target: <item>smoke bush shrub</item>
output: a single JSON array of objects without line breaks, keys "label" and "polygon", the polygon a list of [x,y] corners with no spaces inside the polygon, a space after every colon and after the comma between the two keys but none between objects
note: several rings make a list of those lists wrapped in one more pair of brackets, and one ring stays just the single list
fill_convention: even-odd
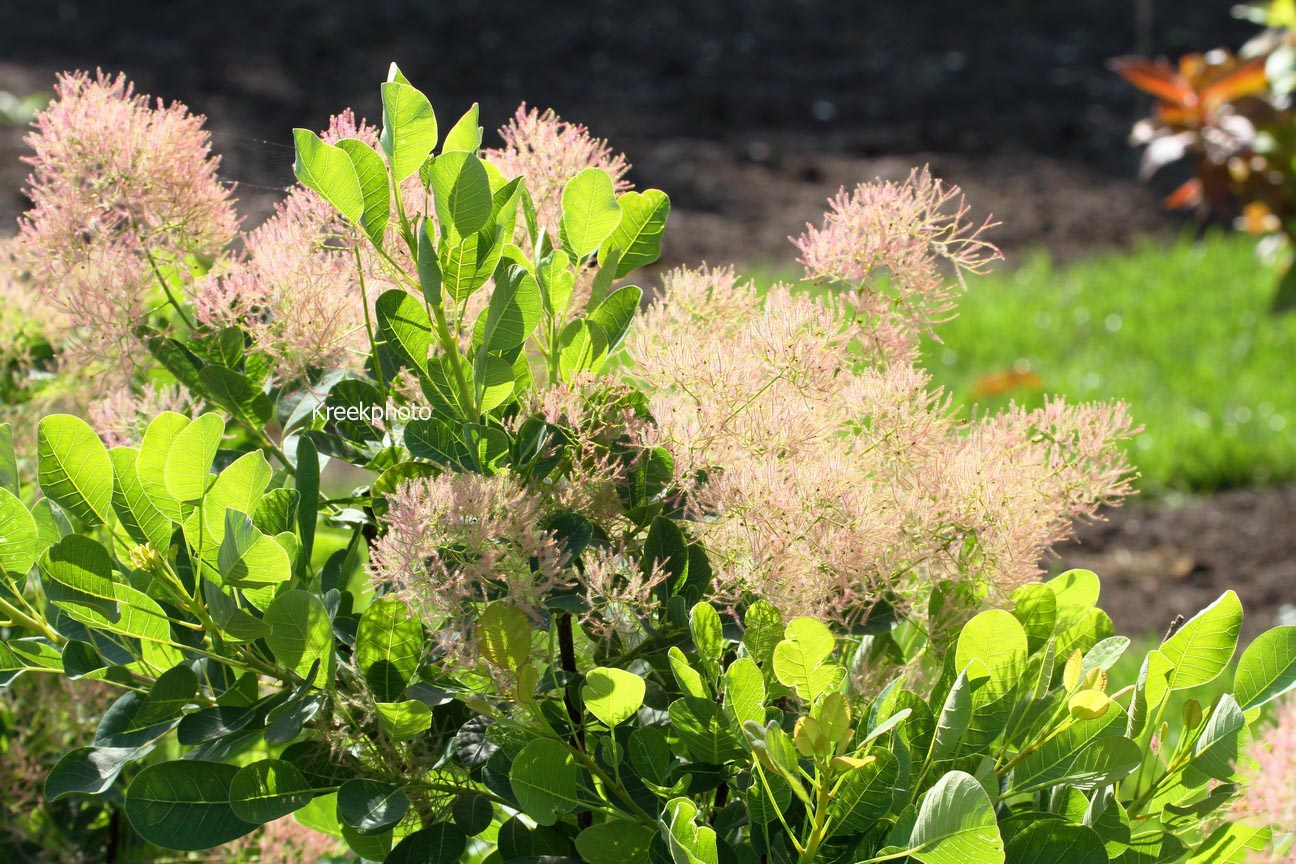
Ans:
[{"label": "smoke bush shrub", "polygon": [[1038,583],[1040,556],[1075,523],[1129,492],[1117,442],[1132,431],[1121,405],[1049,405],[957,425],[912,359],[915,338],[950,313],[960,279],[998,256],[953,189],[923,173],[842,193],[798,242],[810,283],[758,293],[727,269],[673,270],[645,314],[631,274],[656,261],[670,205],[664,192],[628,188],[623,156],[552,113],[519,110],[497,151],[483,151],[476,105],[445,130],[425,97],[394,68],[381,89],[381,128],[340,113],[323,135],[295,130],[297,185],[267,223],[234,242],[233,218],[199,122],[177,106],[152,108],[120,79],[67,76],[33,134],[32,210],[18,239],[21,276],[63,316],[42,365],[15,358],[11,374],[37,381],[96,347],[93,427],[72,414],[49,413],[36,423],[34,466],[0,426],[0,675],[63,677],[120,691],[87,745],[64,754],[44,783],[48,802],[121,810],[142,841],[169,850],[252,849],[293,835],[286,816],[370,861],[925,862],[1230,860],[1271,840],[1269,827],[1219,819],[1235,790],[1236,764],[1263,706],[1296,684],[1296,629],[1274,630],[1241,656],[1235,693],[1167,718],[1169,695],[1216,679],[1234,656],[1242,611],[1231,592],[1148,654],[1134,683],[1107,678],[1127,644],[1097,607],[1098,578],[1080,571]]}]

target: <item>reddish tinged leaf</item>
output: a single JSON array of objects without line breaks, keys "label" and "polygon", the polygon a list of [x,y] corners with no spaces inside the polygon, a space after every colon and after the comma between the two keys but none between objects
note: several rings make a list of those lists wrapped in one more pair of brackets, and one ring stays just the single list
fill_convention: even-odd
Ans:
[{"label": "reddish tinged leaf", "polygon": [[1109,66],[1134,86],[1165,101],[1186,108],[1195,105],[1197,101],[1197,95],[1187,79],[1163,60],[1153,61],[1139,57],[1131,56],[1113,59]]},{"label": "reddish tinged leaf", "polygon": [[1269,86],[1265,70],[1265,57],[1261,56],[1245,61],[1238,67],[1229,71],[1219,78],[1201,87],[1200,98],[1203,105],[1212,108],[1250,96],[1257,95],[1266,91]]},{"label": "reddish tinged leaf", "polygon": [[1185,182],[1164,198],[1162,204],[1165,209],[1179,209],[1197,206],[1201,203],[1203,195],[1202,183],[1197,177]]}]

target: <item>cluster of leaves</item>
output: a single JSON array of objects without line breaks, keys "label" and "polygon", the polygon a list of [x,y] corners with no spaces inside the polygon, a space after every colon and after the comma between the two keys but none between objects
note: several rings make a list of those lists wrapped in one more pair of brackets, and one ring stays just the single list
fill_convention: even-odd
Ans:
[{"label": "cluster of leaves", "polygon": [[[1291,107],[1291,95],[1296,88],[1296,17],[1288,0],[1277,0],[1240,9],[1241,13],[1267,28],[1247,43],[1237,55],[1225,49],[1181,57],[1177,64],[1137,57],[1118,58],[1111,66],[1132,85],[1156,98],[1151,116],[1137,123],[1130,140],[1144,148],[1143,171],[1146,176],[1182,159],[1190,159],[1193,175],[1165,198],[1166,208],[1192,208],[1233,218],[1247,232],[1267,238],[1266,252],[1290,255],[1296,235],[1296,116]],[[1274,311],[1296,309],[1296,279],[1288,259],[1274,297]]]},{"label": "cluster of leaves", "polygon": [[[213,410],[198,416],[158,413],[135,446],[106,447],[88,424],[70,415],[47,415],[36,428],[36,484],[24,478],[8,427],[0,427],[0,684],[43,674],[121,690],[87,744],[65,753],[44,782],[48,801],[126,822],[146,844],[186,853],[222,846],[286,816],[336,838],[363,860],[716,864],[723,862],[1029,862],[1048,856],[1073,862],[1233,861],[1271,833],[1219,818],[1235,789],[1237,756],[1264,704],[1296,685],[1296,627],[1270,632],[1241,656],[1235,693],[1166,720],[1169,695],[1217,678],[1235,654],[1242,611],[1229,593],[1147,656],[1138,681],[1116,688],[1106,674],[1128,646],[1097,608],[1097,577],[1078,571],[1018,591],[1012,611],[988,609],[955,631],[928,630],[899,615],[873,615],[863,633],[842,634],[754,599],[720,611],[708,602],[714,577],[706,550],[690,536],[668,452],[626,435],[605,444],[596,466],[622,477],[613,513],[568,511],[545,515],[571,583],[554,585],[536,605],[517,602],[503,573],[484,576],[452,622],[418,607],[418,594],[366,576],[364,565],[394,494],[412,480],[464,475],[517,478],[542,491],[579,482],[580,436],[538,405],[540,387],[579,394],[581,381],[614,362],[642,295],[618,281],[655,259],[670,203],[659,191],[621,193],[599,167],[579,172],[562,190],[560,225],[542,226],[524,178],[507,179],[482,158],[475,107],[441,139],[430,103],[394,68],[381,89],[384,123],[377,150],[355,137],[332,143],[298,129],[296,175],[344,218],[400,286],[364,302],[370,350],[362,372],[283,380],[243,328],[140,331],[158,365]],[[984,603],[970,580],[933,588],[930,620]],[[363,470],[373,481],[340,498],[327,496],[321,469],[332,459]],[[583,569],[616,558],[604,606],[579,588]],[[636,606],[616,599],[624,581],[646,586],[652,597]],[[618,395],[621,417],[646,414],[642,393]],[[451,567],[473,565],[462,548],[435,550]],[[420,407],[417,417],[371,413],[391,404]]]}]

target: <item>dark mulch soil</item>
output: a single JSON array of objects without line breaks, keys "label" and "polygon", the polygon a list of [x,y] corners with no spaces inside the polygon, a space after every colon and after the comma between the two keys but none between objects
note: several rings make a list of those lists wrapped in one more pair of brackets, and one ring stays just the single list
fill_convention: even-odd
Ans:
[{"label": "dark mulch soil", "polygon": [[[290,126],[320,128],[341,105],[377,117],[376,83],[394,58],[448,118],[477,99],[487,126],[498,126],[523,99],[585,122],[631,156],[636,184],[667,189],[675,204],[665,254],[667,262],[732,261],[793,266],[787,236],[818,215],[834,189],[879,175],[898,179],[917,163],[966,188],[975,210],[1003,220],[997,238],[1010,254],[1039,245],[1065,258],[1176,226],[1157,209],[1157,197],[1177,181],[1170,175],[1149,188],[1136,179],[1137,156],[1125,146],[1126,131],[1141,109],[1134,94],[1104,67],[1109,57],[1137,51],[1171,54],[1239,43],[1253,29],[1231,18],[1226,0],[1139,0],[863,2],[859,0],[596,0],[582,3],[532,0],[389,0],[377,4],[323,0],[56,0],[8,5],[0,33],[0,88],[20,93],[46,88],[55,70],[69,68],[125,69],[147,93],[181,99],[209,116],[227,178],[240,183],[243,208],[253,222],[263,216],[291,177]],[[1177,509],[1130,509],[1082,532],[1079,543],[1062,551],[1067,564],[1090,567],[1105,576],[1107,604],[1123,630],[1161,630],[1175,613],[1192,613],[1227,585],[1237,587],[1251,613],[1248,630],[1273,619],[1278,603],[1296,601],[1296,490],[1227,492]],[[23,208],[20,128],[0,128],[0,223],[8,225]]]}]

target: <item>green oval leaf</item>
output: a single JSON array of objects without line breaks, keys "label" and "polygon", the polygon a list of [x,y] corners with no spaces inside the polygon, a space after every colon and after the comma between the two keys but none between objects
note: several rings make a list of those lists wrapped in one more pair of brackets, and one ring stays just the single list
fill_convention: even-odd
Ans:
[{"label": "green oval leaf", "polygon": [[1243,711],[1262,706],[1296,688],[1296,626],[1282,626],[1270,630],[1262,634],[1244,650],[1238,664],[1235,677],[1234,696]]},{"label": "green oval leaf", "polygon": [[207,413],[188,424],[176,434],[167,453],[163,470],[167,494],[179,502],[195,501],[203,497],[212,480],[211,469],[224,432],[224,422],[218,414]]},{"label": "green oval leaf", "polygon": [[1169,677],[1170,690],[1175,691],[1202,685],[1215,679],[1227,666],[1235,652],[1242,621],[1242,606],[1236,594],[1231,589],[1187,622],[1158,649],[1175,667]]},{"label": "green oval leaf", "polygon": [[360,224],[364,214],[364,196],[360,181],[351,158],[345,150],[325,142],[316,134],[310,130],[298,128],[293,130],[296,155],[294,166],[294,174],[301,183],[319,194],[351,223]]},{"label": "green oval leaf", "polygon": [[276,759],[263,759],[245,766],[238,771],[231,782],[230,797],[233,812],[243,821],[261,824],[283,817],[305,806],[313,797],[311,786],[299,770],[289,762]]},{"label": "green oval leaf", "polygon": [[423,162],[435,147],[438,139],[437,120],[431,104],[425,95],[406,81],[392,80],[379,85],[383,109],[383,128],[380,135],[380,144],[386,156],[393,177],[397,184],[418,171]]},{"label": "green oval leaf", "polygon": [[40,551],[39,535],[35,518],[22,501],[6,488],[0,487],[0,571],[19,577],[25,576],[35,563]]},{"label": "green oval leaf", "polygon": [[255,830],[257,825],[240,819],[233,810],[230,799],[231,784],[239,769],[233,765],[195,760],[166,762],[148,767],[135,776],[125,793],[125,813],[135,831],[146,841],[163,848],[178,851],[201,851],[235,840]]},{"label": "green oval leaf", "polygon": [[337,805],[339,818],[363,835],[373,835],[395,826],[405,815],[409,808],[409,799],[399,788],[373,780],[365,779],[354,779],[343,783],[338,791]]},{"label": "green oval leaf", "polygon": [[113,483],[113,464],[106,448],[90,426],[75,416],[57,414],[44,417],[37,427],[38,479],[44,494],[65,510],[91,526],[103,525],[110,515]]},{"label": "green oval leaf", "polygon": [[670,201],[665,193],[656,189],[648,189],[641,193],[633,191],[623,193],[618,200],[621,211],[617,227],[601,246],[599,254],[600,262],[604,261],[613,248],[619,252],[615,273],[616,278],[622,278],[634,270],[653,263],[660,257],[661,242],[670,210]]},{"label": "green oval leaf", "polygon": [[314,680],[318,681],[322,674],[327,674],[332,646],[332,629],[328,613],[320,599],[312,593],[300,590],[291,590],[277,596],[265,612],[264,620],[271,632],[264,638],[281,665],[301,676],[307,676],[318,659]]},{"label": "green oval leaf", "polygon": [[560,815],[572,812],[580,806],[579,791],[581,774],[574,757],[562,743],[548,739],[540,739],[529,742],[513,761],[509,774],[510,788],[525,813],[542,826],[554,825]]},{"label": "green oval leaf", "polygon": [[465,151],[455,151],[439,155],[433,163],[431,173],[431,186],[437,219],[443,233],[449,231],[459,238],[466,238],[485,228],[491,219],[493,202],[488,175],[480,159],[473,153]]},{"label": "green oval leaf", "polygon": [[640,676],[622,669],[602,667],[596,667],[587,674],[581,693],[586,709],[609,728],[617,726],[634,716],[642,705],[646,690],[645,682]]},{"label": "green oval leaf", "polygon": [[569,181],[563,189],[562,198],[561,232],[566,250],[577,258],[583,258],[595,252],[600,246],[617,228],[621,220],[621,208],[617,201],[611,176],[601,168],[591,167],[582,171]]},{"label": "green oval leaf", "polygon": [[1091,827],[1050,820],[1032,824],[1011,838],[1005,849],[1007,864],[1090,864],[1106,864],[1108,857],[1103,841]]}]

